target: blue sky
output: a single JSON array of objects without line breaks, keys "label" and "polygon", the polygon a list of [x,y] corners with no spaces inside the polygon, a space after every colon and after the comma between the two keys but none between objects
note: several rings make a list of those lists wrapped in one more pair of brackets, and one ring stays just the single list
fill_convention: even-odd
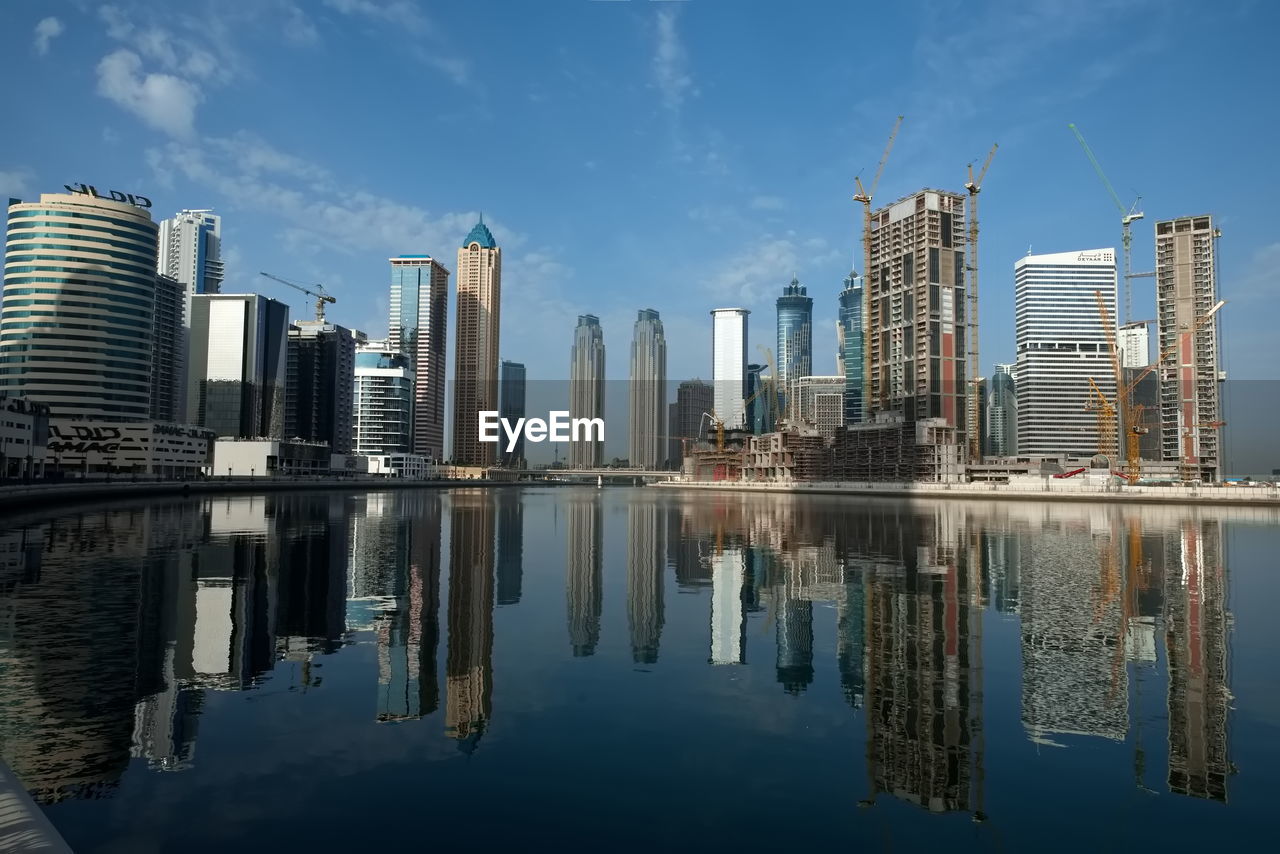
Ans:
[{"label": "blue sky", "polygon": [[[149,195],[161,217],[183,208],[212,208],[223,215],[229,290],[266,292],[310,316],[305,298],[257,276],[259,270],[326,285],[339,299],[329,317],[377,336],[385,333],[389,255],[428,252],[453,269],[457,246],[481,210],[504,249],[502,356],[527,362],[531,379],[563,379],[576,314],[594,312],[604,321],[610,378],[625,379],[632,322],[638,308],[658,308],[666,323],[671,377],[709,376],[709,309],[728,304],[752,308],[752,345],[773,346],[773,299],[795,272],[815,299],[815,372],[834,370],[836,296],[859,248],[852,178],[872,174],[896,114],[907,116],[876,197],[886,203],[923,186],[961,190],[967,164],[1001,145],[982,192],[982,366],[1013,359],[1012,266],[1019,255],[1118,245],[1118,215],[1066,125],[1078,123],[1125,201],[1140,192],[1148,219],[1136,231],[1134,269],[1150,269],[1154,220],[1210,212],[1220,219],[1227,366],[1233,379],[1277,379],[1270,302],[1280,264],[1280,230],[1273,212],[1280,176],[1276,155],[1279,4],[1260,2],[1189,3],[1139,0],[854,3],[693,0],[682,2],[319,0],[227,0],[217,3],[8,2],[0,8],[0,68],[10,100],[0,141],[0,193],[30,198],[76,180]],[[1135,300],[1139,316],[1154,317],[1150,280],[1141,280]]]}]

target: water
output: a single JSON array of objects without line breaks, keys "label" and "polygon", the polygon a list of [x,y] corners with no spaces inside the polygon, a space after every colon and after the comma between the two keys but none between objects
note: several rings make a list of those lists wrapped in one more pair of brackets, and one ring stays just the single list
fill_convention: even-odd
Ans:
[{"label": "water", "polygon": [[264,496],[141,503],[0,524],[0,752],[76,851],[419,850],[464,843],[471,851],[584,844],[609,850],[817,848],[907,851],[943,843],[955,850],[1177,850],[1263,841],[1280,791],[1280,690],[1275,675],[1280,514],[1267,510],[1016,503],[906,503],[852,499],[560,488]]}]

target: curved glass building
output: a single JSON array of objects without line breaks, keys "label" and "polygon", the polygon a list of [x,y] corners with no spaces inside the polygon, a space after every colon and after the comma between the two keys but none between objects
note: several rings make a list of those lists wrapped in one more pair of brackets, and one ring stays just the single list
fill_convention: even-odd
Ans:
[{"label": "curved glass building", "polygon": [[789,285],[785,287],[783,295],[777,299],[777,381],[785,396],[783,412],[789,412],[793,397],[792,388],[797,378],[812,375],[812,312],[813,300],[806,295],[806,289],[794,276]]},{"label": "curved glass building", "polygon": [[157,253],[157,226],[146,210],[127,203],[80,194],[43,194],[38,202],[9,205],[3,296],[0,312],[0,395],[23,397],[49,405],[53,417],[117,420],[148,420],[150,413],[150,390]]}]

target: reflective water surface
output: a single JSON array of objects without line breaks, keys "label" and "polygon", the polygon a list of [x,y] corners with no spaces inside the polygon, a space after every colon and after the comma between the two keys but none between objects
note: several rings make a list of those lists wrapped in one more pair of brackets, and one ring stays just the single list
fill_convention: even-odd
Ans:
[{"label": "reflective water surface", "polygon": [[1273,652],[1280,641],[1280,518],[1274,510],[947,502],[911,503],[816,497],[685,494],[652,489],[500,489],[197,499],[101,508],[33,522],[0,521],[0,753],[77,851],[422,850],[462,843],[472,850],[583,845],[610,850],[741,850],[820,845],[900,852],[943,843],[955,850],[1107,850],[1265,844],[1280,791],[1280,693]]}]

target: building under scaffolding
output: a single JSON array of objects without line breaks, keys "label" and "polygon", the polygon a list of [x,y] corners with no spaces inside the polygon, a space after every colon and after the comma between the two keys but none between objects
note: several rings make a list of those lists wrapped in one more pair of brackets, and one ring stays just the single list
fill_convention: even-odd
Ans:
[{"label": "building under scaffolding", "polygon": [[899,417],[880,415],[875,421],[851,426],[837,432],[832,447],[831,478],[838,481],[913,481],[955,483],[963,481],[962,449],[958,428],[939,418],[930,418],[911,423]]}]

